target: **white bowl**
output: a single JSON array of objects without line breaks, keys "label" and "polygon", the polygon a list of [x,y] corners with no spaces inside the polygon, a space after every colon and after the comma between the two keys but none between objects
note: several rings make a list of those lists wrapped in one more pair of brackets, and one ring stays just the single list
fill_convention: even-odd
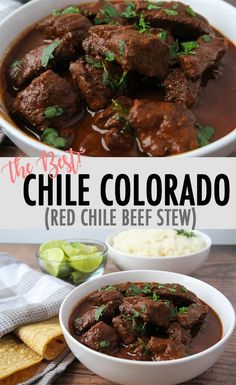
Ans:
[{"label": "white bowl", "polygon": [[[51,13],[54,8],[58,8],[74,4],[78,5],[82,3],[89,2],[89,0],[34,0],[21,7],[0,23],[0,58],[3,56],[6,50],[19,34],[33,24]],[[210,22],[214,26],[233,42],[236,43],[236,26],[235,22],[236,16],[236,8],[221,0],[182,0],[184,3],[189,4],[197,11],[206,17]],[[47,151],[52,150],[52,148],[27,135],[20,129],[16,125],[11,119],[6,111],[0,109],[0,126],[9,138],[24,152],[30,156],[40,156],[43,150]],[[227,135],[213,143],[199,149],[175,156],[182,157],[205,156],[228,156],[236,147],[236,129]],[[59,156],[64,152],[60,150],[53,150],[55,154]],[[0,105],[4,106],[2,98],[0,95]]]},{"label": "white bowl", "polygon": [[[189,380],[199,375],[208,369],[217,361],[227,345],[235,327],[235,315],[233,307],[224,295],[211,286],[199,280],[187,276],[174,273],[157,271],[145,271],[131,271],[108,274],[83,284],[72,291],[66,298],[62,304],[59,316],[61,327],[67,343],[74,354],[85,366],[98,375],[116,383],[127,385],[175,385]],[[90,349],[79,342],[70,334],[68,324],[71,313],[75,306],[86,296],[92,292],[104,286],[128,282],[156,281],[166,283],[178,283],[185,286],[216,311],[221,320],[223,328],[223,337],[219,342],[203,352],[184,358],[170,361],[152,362],[133,361],[117,358],[100,353]]]},{"label": "white bowl", "polygon": [[156,270],[169,271],[184,274],[191,274],[196,270],[207,260],[211,247],[211,240],[209,236],[199,231],[193,231],[196,235],[203,239],[206,245],[206,247],[199,252],[182,256],[153,257],[141,256],[143,255],[136,256],[126,253],[114,248],[112,245],[112,241],[114,237],[120,233],[120,231],[113,233],[107,237],[106,242],[108,249],[108,254],[111,259],[116,266],[121,270]]}]

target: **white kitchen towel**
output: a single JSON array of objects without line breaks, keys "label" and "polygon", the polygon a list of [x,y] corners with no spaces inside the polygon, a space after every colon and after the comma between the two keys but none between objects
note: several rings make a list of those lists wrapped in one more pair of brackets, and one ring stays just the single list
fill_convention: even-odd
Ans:
[{"label": "white kitchen towel", "polygon": [[[66,295],[75,287],[63,281],[49,275],[44,274],[33,269],[27,265],[18,261],[13,257],[4,253],[0,253],[0,337],[14,330],[19,326],[44,320],[52,317],[58,314],[60,306]],[[35,384],[33,385],[48,385],[60,375],[74,359],[74,355],[67,350],[54,360],[48,363],[42,371],[28,381],[23,385]]]},{"label": "white kitchen towel", "polygon": [[28,265],[21,263],[14,258],[1,252],[0,254],[0,337],[23,325],[40,321],[50,318],[58,314],[60,306],[65,297],[73,288],[73,286],[63,281],[49,275],[44,274],[29,267]]}]

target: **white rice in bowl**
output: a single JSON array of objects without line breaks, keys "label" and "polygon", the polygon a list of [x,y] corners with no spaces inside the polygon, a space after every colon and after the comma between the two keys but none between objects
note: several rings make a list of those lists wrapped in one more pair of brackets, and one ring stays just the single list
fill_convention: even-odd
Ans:
[{"label": "white rice in bowl", "polygon": [[182,256],[195,253],[203,250],[206,246],[205,241],[196,234],[190,231],[169,229],[129,229],[131,230],[123,231],[113,237],[111,245],[117,250],[136,256],[158,257],[175,256]]}]

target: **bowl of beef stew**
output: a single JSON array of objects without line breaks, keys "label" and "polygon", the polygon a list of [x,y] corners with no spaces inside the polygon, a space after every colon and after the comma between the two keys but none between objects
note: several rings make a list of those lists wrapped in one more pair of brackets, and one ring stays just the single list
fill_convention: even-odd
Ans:
[{"label": "bowl of beef stew", "polygon": [[199,375],[208,369],[217,361],[227,345],[235,327],[235,315],[232,305],[218,290],[202,281],[183,275],[167,272],[142,270],[122,272],[109,274],[82,285],[71,292],[64,301],[60,309],[60,323],[68,345],[79,361],[97,374],[113,382],[125,385],[142,385],[146,384],[155,385],[173,385],[187,381]]},{"label": "bowl of beef stew", "polygon": [[70,148],[86,156],[152,157],[173,156],[218,156],[227,155],[236,147],[235,112],[236,91],[234,85],[236,78],[236,31],[234,23],[236,9],[223,1],[214,2],[201,0],[152,2],[148,1],[102,1],[92,3],[76,0],[71,1],[61,0],[57,2],[34,0],[17,11],[0,24],[1,41],[0,45],[1,71],[0,123],[7,135],[28,155],[40,155],[42,150],[54,149],[57,155]]}]

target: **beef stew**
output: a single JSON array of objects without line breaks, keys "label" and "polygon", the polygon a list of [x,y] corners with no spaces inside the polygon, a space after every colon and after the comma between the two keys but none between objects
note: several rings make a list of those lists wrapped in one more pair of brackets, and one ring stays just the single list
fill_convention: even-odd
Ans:
[{"label": "beef stew", "polygon": [[54,147],[65,149],[71,147],[85,155],[94,156],[167,156],[187,152],[198,148],[224,136],[235,128],[236,74],[236,48],[222,35],[213,28],[205,18],[197,13],[190,7],[175,1],[113,1],[99,0],[95,3],[69,6],[61,10],[54,10],[52,14],[37,23],[24,33],[7,52],[1,67],[1,80],[5,103],[11,117],[21,129],[36,136],[40,140]]},{"label": "beef stew", "polygon": [[222,337],[222,325],[216,313],[193,293],[183,286],[178,284],[165,284],[153,282],[138,283],[128,282],[124,284],[106,286],[92,293],[81,301],[72,312],[69,323],[70,331],[74,338],[86,346],[96,351],[116,357],[141,361],[158,361],[178,359],[200,352],[216,344]]}]

